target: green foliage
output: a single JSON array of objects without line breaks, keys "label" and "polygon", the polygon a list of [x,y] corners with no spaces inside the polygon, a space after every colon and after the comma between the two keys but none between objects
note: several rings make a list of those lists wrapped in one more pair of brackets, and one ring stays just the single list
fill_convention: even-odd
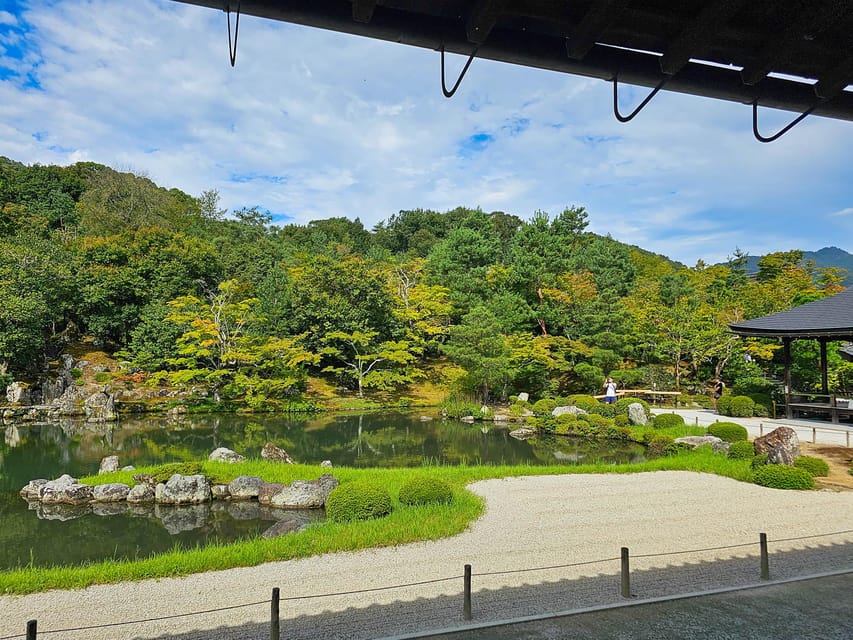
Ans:
[{"label": "green foliage", "polygon": [[176,474],[184,476],[197,475],[204,475],[202,463],[192,462],[183,462],[179,463],[170,463],[160,466],[155,472],[151,474],[154,480],[159,483],[164,483],[169,480],[172,476]]},{"label": "green foliage", "polygon": [[677,453],[679,449],[672,436],[658,434],[650,438],[646,443],[647,451],[647,455],[651,458],[673,455]]},{"label": "green foliage", "polygon": [[619,414],[614,417],[614,424],[619,427],[629,427],[630,423],[629,419],[627,414]]},{"label": "green foliage", "polygon": [[481,414],[482,405],[475,398],[453,394],[443,401],[440,407],[442,414],[448,417],[457,419],[462,417],[469,416],[479,417]]},{"label": "green foliage", "polygon": [[568,397],[568,404],[579,408],[591,413],[596,411],[601,405],[601,403],[591,395],[583,394],[575,394]]},{"label": "green foliage", "polygon": [[558,404],[556,400],[552,398],[542,398],[534,403],[532,407],[533,412],[538,415],[543,415],[550,414]]},{"label": "green foliage", "polygon": [[408,505],[421,505],[437,503],[447,504],[453,501],[453,492],[451,487],[448,483],[441,479],[429,476],[413,478],[402,485],[399,494],[399,500],[401,504]]},{"label": "green foliage", "polygon": [[99,384],[105,383],[111,380],[112,374],[106,371],[101,371],[94,374],[94,381]]},{"label": "green foliage", "polygon": [[69,372],[69,373],[72,378],[72,379],[76,380],[80,379],[83,375],[83,371],[81,369],[77,368],[72,368]]},{"label": "green foliage", "polygon": [[628,415],[628,407],[632,404],[638,403],[642,405],[647,416],[650,414],[650,407],[647,401],[637,398],[623,397],[616,400],[615,406],[617,415]]},{"label": "green foliage", "polygon": [[790,466],[775,464],[766,464],[755,470],[754,479],[754,483],[770,488],[796,490],[805,490],[814,488],[814,477],[807,469]]},{"label": "green foliage", "polygon": [[746,428],[741,425],[731,422],[717,422],[710,425],[707,430],[708,434],[715,436],[727,442],[734,442],[748,440],[748,432]]},{"label": "green foliage", "polygon": [[343,522],[357,520],[365,520],[382,517],[391,513],[392,507],[391,496],[383,486],[371,481],[356,481],[338,485],[329,495],[326,505],[326,515],[334,522]]},{"label": "green foliage", "polygon": [[717,400],[717,410],[719,414],[724,415],[731,415],[731,403],[734,396],[725,394],[718,399]]},{"label": "green foliage", "polygon": [[656,428],[667,428],[679,426],[685,424],[683,417],[680,414],[672,413],[657,414],[654,418],[653,426]]},{"label": "green foliage", "polygon": [[723,415],[730,415],[734,417],[753,417],[755,403],[753,399],[747,396],[733,396],[728,407],[728,413]]},{"label": "green foliage", "polygon": [[731,443],[727,454],[729,458],[734,459],[752,460],[755,456],[754,444],[746,440],[740,440]]},{"label": "green foliage", "polygon": [[829,475],[829,465],[823,459],[809,456],[799,456],[794,461],[794,466],[800,468],[804,469],[809,472],[812,476],[819,477],[825,477]]},{"label": "green foliage", "polygon": [[751,468],[754,470],[760,467],[768,464],[768,454],[758,454],[753,457],[751,463]]}]

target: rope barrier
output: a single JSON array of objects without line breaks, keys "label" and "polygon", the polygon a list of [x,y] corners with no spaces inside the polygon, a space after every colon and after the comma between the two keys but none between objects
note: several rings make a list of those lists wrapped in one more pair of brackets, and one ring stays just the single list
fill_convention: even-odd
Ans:
[{"label": "rope barrier", "polygon": [[[38,630],[40,635],[91,630],[188,617],[269,604],[269,600],[260,601],[185,613],[125,621],[78,627],[48,630]],[[413,587],[457,580],[462,576],[457,575],[447,577],[401,584],[329,593],[285,597],[280,600],[293,601],[351,595]],[[523,569],[496,571],[472,574],[481,577],[561,569],[617,561],[619,557],[564,564]],[[632,555],[632,558],[649,558],[724,550],[754,546],[755,542],[744,543],[707,548],[660,553]],[[770,542],[780,543],[842,535],[853,534],[853,529],[835,532],[772,540]],[[26,638],[26,633],[0,637],[0,640],[14,640],[18,638]]]}]

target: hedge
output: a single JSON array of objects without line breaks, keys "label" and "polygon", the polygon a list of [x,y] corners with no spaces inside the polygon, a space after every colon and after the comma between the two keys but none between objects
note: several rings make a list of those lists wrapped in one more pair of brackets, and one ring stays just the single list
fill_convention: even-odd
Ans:
[{"label": "hedge", "polygon": [[775,464],[769,464],[760,467],[754,471],[754,482],[759,485],[771,488],[797,490],[813,489],[814,485],[814,477],[805,469],[791,466]]}]

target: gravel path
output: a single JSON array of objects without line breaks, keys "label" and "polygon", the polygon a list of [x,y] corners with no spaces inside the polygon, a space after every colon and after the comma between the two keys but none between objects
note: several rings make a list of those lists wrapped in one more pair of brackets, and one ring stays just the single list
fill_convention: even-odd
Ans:
[{"label": "gravel path", "polygon": [[[628,475],[571,475],[515,478],[478,482],[470,488],[487,499],[487,513],[468,531],[451,539],[351,553],[343,553],[190,576],[29,595],[0,597],[0,639],[25,633],[27,619],[38,619],[39,636],[63,640],[145,638],[212,639],[269,638],[270,592],[275,586],[281,590],[281,634],[283,638],[377,638],[462,624],[463,565],[473,565],[473,611],[475,623],[620,601],[619,555],[621,546],[630,547],[632,595],[642,598],[759,582],[758,534],[765,531],[770,541],[772,579],[853,567],[853,492],[793,492],[767,489],[712,475],[686,472],[660,472]],[[218,609],[250,603],[257,605],[159,621],[49,634],[43,632]],[[336,593],[426,581],[453,578],[422,585],[357,594],[290,600],[296,596]],[[578,563],[590,563],[548,570],[513,571]]]}]

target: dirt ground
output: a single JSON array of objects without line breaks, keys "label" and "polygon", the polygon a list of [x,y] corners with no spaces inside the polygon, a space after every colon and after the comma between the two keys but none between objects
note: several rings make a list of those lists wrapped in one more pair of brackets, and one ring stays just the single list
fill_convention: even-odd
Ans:
[{"label": "dirt ground", "polygon": [[808,443],[800,442],[801,454],[824,459],[830,466],[829,476],[825,478],[819,477],[815,479],[818,486],[830,489],[853,491],[853,476],[850,472],[853,461],[853,448]]}]

